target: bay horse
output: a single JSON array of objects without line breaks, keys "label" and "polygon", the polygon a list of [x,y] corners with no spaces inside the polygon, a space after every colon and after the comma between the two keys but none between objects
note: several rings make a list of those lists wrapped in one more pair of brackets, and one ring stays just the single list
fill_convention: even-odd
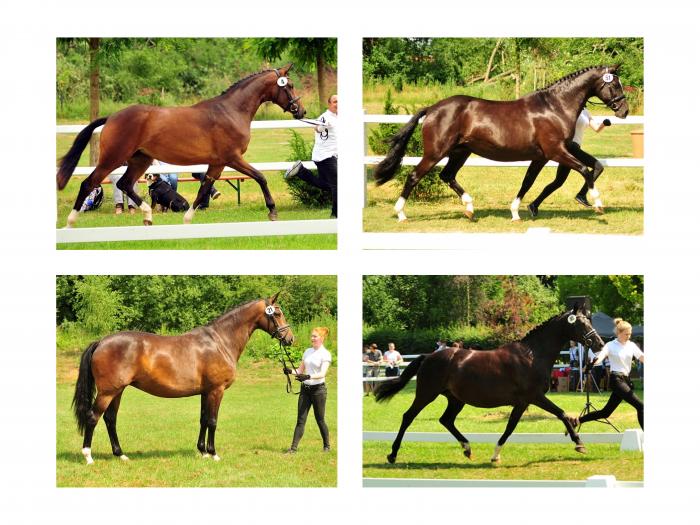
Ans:
[{"label": "bay horse", "polygon": [[144,105],[132,105],[109,116],[94,120],[79,133],[70,149],[61,160],[57,175],[57,186],[60,191],[66,186],[94,130],[102,124],[99,159],[94,171],[82,182],[73,208],[68,217],[66,227],[71,228],[76,222],[80,208],[86,196],[114,170],[127,163],[126,172],[117,183],[117,187],[128,195],[144,213],[144,224],[152,225],[152,209],[133,190],[134,183],[139,179],[155,159],[175,165],[208,164],[205,178],[192,205],[184,216],[184,223],[191,223],[196,209],[226,166],[230,167],[250,177],[258,183],[264,196],[270,220],[277,220],[277,211],[264,175],[243,159],[251,137],[250,124],[259,107],[265,102],[273,102],[297,119],[302,118],[306,112],[287,75],[293,64],[289,64],[281,68],[261,71],[246,77],[233,84],[219,96],[202,101],[190,107],[163,107]]},{"label": "bay horse", "polygon": [[474,214],[473,199],[456,180],[457,173],[472,153],[494,160],[503,162],[531,160],[519,192],[510,207],[513,221],[520,220],[518,210],[521,201],[547,162],[551,159],[578,172],[584,177],[597,213],[603,213],[602,201],[594,183],[602,170],[600,163],[590,169],[570,152],[569,147],[575,131],[575,123],[589,98],[597,96],[620,118],[626,118],[629,110],[617,72],[620,64],[610,66],[593,66],[572,73],[544,88],[512,101],[491,101],[463,95],[452,96],[420,110],[391,140],[390,151],[374,170],[374,178],[379,186],[394,178],[405,153],[409,140],[420,119],[425,117],[422,125],[423,157],[407,178],[402,192],[394,207],[400,223],[406,219],[404,206],[411,192],[425,174],[446,156],[449,160],[439,176],[457,193],[465,207],[465,215],[471,220]]},{"label": "bay horse", "polygon": [[466,348],[450,348],[414,359],[397,379],[382,383],[375,392],[375,401],[386,402],[406,386],[411,378],[417,375],[415,398],[412,404],[404,414],[400,428],[387,458],[390,463],[394,463],[405,432],[418,414],[441,394],[447,398],[448,406],[439,421],[461,445],[465,456],[471,460],[471,447],[469,442],[455,426],[455,419],[466,404],[483,408],[490,408],[508,405],[513,407],[505,430],[499,439],[491,460],[495,463],[500,461],[500,452],[528,406],[533,404],[554,415],[562,421],[578,452],[585,453],[586,449],[575,429],[577,421],[565,415],[564,411],[546,397],[553,364],[562,349],[569,340],[579,341],[596,352],[603,347],[603,342],[584,312],[576,306],[571,310],[555,316],[533,329],[522,339],[491,350],[477,350]]},{"label": "bay horse", "polygon": [[117,416],[123,391],[129,385],[156,396],[170,398],[201,395],[200,430],[196,446],[203,457],[212,457],[216,462],[220,459],[215,450],[215,434],[219,409],[225,390],[235,381],[238,361],[252,333],[257,329],[263,330],[287,346],[293,344],[294,336],[277,301],[278,293],[271,297],[256,300],[237,306],[205,326],[197,327],[182,335],[167,336],[131,331],[115,333],[89,345],[82,354],[73,401],[73,407],[79,430],[84,437],[82,453],[88,464],[92,464],[91,445],[94,430],[101,416],[104,416],[113,454],[123,460],[128,460],[119,443],[116,427]]}]

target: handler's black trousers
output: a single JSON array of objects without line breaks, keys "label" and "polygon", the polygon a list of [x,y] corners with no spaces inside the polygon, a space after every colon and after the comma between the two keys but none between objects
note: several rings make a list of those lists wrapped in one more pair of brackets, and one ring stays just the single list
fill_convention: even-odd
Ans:
[{"label": "handler's black trousers", "polygon": [[606,418],[610,416],[623,400],[632,405],[637,411],[637,415],[640,426],[643,430],[643,413],[644,409],[643,402],[633,393],[633,385],[629,377],[615,373],[611,373],[610,380],[612,393],[606,405],[601,410],[588,413],[579,419],[579,423]]},{"label": "handler's black trousers", "polygon": [[[546,186],[538,197],[533,201],[533,205],[539,207],[544,200],[552,193],[562,186],[567,179],[572,169],[560,164],[557,169],[555,180]],[[571,154],[589,168],[593,169],[598,161],[580,148],[580,143],[572,142],[568,149]],[[587,195],[588,188],[585,181],[577,195],[583,197]]]},{"label": "handler's black trousers", "polygon": [[330,191],[332,200],[331,216],[337,217],[337,157],[331,157],[318,162],[314,161],[318,169],[318,177],[314,176],[311,171],[302,166],[297,174],[298,178],[305,182],[323,190]]},{"label": "handler's black trousers", "polygon": [[330,441],[328,428],[325,421],[325,408],[327,396],[327,390],[325,382],[318,385],[302,385],[298,400],[298,408],[297,421],[292,442],[291,449],[296,450],[303,435],[309,410],[313,406],[314,415],[322,437],[324,447],[330,447]]}]

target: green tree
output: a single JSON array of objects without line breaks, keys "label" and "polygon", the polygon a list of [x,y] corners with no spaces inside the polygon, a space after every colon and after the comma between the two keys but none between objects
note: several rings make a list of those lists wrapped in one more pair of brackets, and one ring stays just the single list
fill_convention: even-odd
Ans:
[{"label": "green tree", "polygon": [[319,107],[324,108],[329,95],[327,91],[325,73],[326,66],[334,66],[337,61],[337,40],[333,38],[255,38],[252,43],[259,56],[269,61],[279,60],[286,52],[294,62],[304,66],[314,65],[317,75],[317,81],[319,97]]}]

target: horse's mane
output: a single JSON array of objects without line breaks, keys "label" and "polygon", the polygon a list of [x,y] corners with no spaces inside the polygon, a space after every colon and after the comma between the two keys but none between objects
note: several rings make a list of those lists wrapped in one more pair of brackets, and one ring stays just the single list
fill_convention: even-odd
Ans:
[{"label": "horse's mane", "polygon": [[594,66],[589,66],[569,74],[538,90],[534,93],[542,92],[548,90],[553,87],[572,80],[587,72],[592,70],[611,66],[599,65]]},{"label": "horse's mane", "polygon": [[250,300],[246,302],[233,307],[229,310],[228,310],[223,314],[209,322],[206,326],[210,326],[219,321],[225,318],[229,318],[231,316],[237,316],[240,311],[252,304],[264,300],[261,298],[255,298],[257,299]]},{"label": "horse's mane", "polygon": [[546,320],[541,323],[528,331],[526,335],[520,339],[520,343],[521,342],[530,337],[537,335],[539,331],[540,331],[547,327],[551,322],[559,319],[568,312],[566,312],[557,314]]},{"label": "horse's mane", "polygon": [[221,93],[221,95],[225,95],[242,87],[255,77],[262,74],[272,71],[270,68],[266,70],[262,70],[242,78],[234,83]]}]

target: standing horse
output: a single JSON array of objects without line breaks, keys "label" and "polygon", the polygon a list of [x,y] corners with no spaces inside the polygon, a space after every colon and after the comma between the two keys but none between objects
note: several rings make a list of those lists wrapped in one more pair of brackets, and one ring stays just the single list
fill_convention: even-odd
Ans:
[{"label": "standing horse", "polygon": [[520,190],[511,205],[512,220],[519,220],[518,209],[521,201],[548,160],[553,160],[579,172],[585,179],[597,212],[602,213],[603,209],[598,190],[594,186],[594,181],[602,170],[602,166],[591,169],[572,155],[568,148],[574,134],[576,120],[589,98],[597,96],[620,118],[625,118],[629,110],[617,72],[619,65],[589,67],[566,76],[547,87],[513,101],[493,101],[459,95],[450,97],[420,111],[392,138],[390,151],[373,172],[378,185],[384,184],[394,177],[404,155],[410,138],[420,119],[425,116],[422,127],[424,153],[420,162],[407,178],[402,192],[394,207],[400,222],[406,220],[404,206],[411,192],[425,174],[446,156],[449,161],[439,175],[461,198],[466,207],[465,214],[471,220],[474,213],[472,196],[466,193],[456,180],[457,173],[472,153],[501,162],[531,160]]},{"label": "standing horse", "polygon": [[73,209],[67,219],[67,227],[72,227],[76,222],[80,208],[87,195],[105,179],[109,173],[126,163],[128,168],[116,185],[144,211],[144,224],[152,225],[152,209],[133,190],[134,183],[139,179],[155,159],[176,165],[208,164],[206,175],[192,206],[184,216],[184,223],[191,223],[196,209],[226,166],[230,167],[250,177],[260,185],[271,220],[276,220],[277,212],[264,175],[243,159],[250,140],[250,124],[258,108],[265,102],[273,102],[299,120],[306,113],[287,75],[293,64],[289,64],[283,68],[258,72],[238,81],[217,97],[205,100],[190,107],[162,107],[143,105],[130,106],[108,117],[95,120],[79,133],[67,154],[61,159],[57,177],[57,186],[60,191],[66,186],[94,130],[102,124],[99,159],[94,171],[82,182]]},{"label": "standing horse", "polygon": [[281,309],[276,303],[279,293],[267,299],[260,299],[238,306],[205,326],[198,327],[180,336],[165,336],[140,332],[121,332],[110,335],[88,346],[82,355],[73,402],[73,407],[79,430],[84,436],[82,452],[88,464],[92,464],[91,443],[95,427],[103,413],[114,455],[124,460],[129,459],[123,453],[117,437],[116,422],[122,394],[125,388],[130,385],[155,396],[173,398],[201,395],[200,428],[197,447],[202,456],[220,460],[215,450],[215,435],[218,411],[224,392],[235,381],[238,361],[253,331],[257,329],[264,330],[283,345],[291,345],[294,337]]},{"label": "standing horse", "polygon": [[409,409],[404,413],[400,428],[387,458],[390,463],[394,463],[405,432],[418,414],[441,394],[447,398],[449,404],[439,421],[462,445],[464,455],[471,459],[470,443],[455,426],[455,420],[465,404],[485,408],[509,405],[513,406],[505,431],[499,439],[491,461],[500,462],[500,450],[512,433],[528,405],[533,404],[554,415],[562,421],[578,452],[585,453],[585,447],[575,429],[576,421],[565,415],[564,411],[546,397],[553,364],[568,340],[576,340],[597,351],[603,346],[603,342],[584,313],[575,306],[573,310],[557,315],[532,330],[521,340],[490,350],[451,348],[425,356],[421,355],[408,366],[397,380],[381,384],[375,393],[377,401],[387,401],[402,389],[412,377],[417,375],[415,399]]}]

